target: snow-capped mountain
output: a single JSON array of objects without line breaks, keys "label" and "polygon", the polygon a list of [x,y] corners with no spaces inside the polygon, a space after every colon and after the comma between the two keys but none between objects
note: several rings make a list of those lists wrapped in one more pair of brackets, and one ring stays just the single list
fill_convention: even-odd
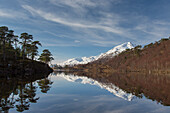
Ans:
[{"label": "snow-capped mountain", "polygon": [[86,63],[91,62],[97,59],[97,56],[90,56],[92,57],[87,57],[75,58],[69,59],[66,61],[58,65],[64,66],[65,65],[71,65],[84,64],[88,64]]},{"label": "snow-capped mountain", "polygon": [[127,42],[125,43],[124,43],[115,47],[114,48],[110,50],[105,53],[101,53],[98,57],[97,59],[104,58],[105,57],[109,57],[107,56],[112,57],[122,52],[123,51],[127,50],[125,49],[130,49],[134,48],[133,44],[131,42]]},{"label": "snow-capped mountain", "polygon": [[124,43],[115,47],[114,48],[110,50],[105,53],[101,53],[100,55],[96,56],[87,57],[75,58],[70,59],[62,63],[58,64],[59,65],[63,66],[68,65],[73,65],[82,64],[86,64],[93,61],[103,58],[108,57],[112,57],[118,54],[127,49],[131,49],[134,48],[133,44],[131,42],[128,42]]},{"label": "snow-capped mountain", "polygon": [[102,83],[93,79],[83,76],[79,76],[71,75],[72,74],[68,75],[63,74],[65,73],[59,73],[61,74],[57,74],[57,76],[61,77],[67,80],[68,81],[73,82],[77,82],[83,84],[88,84],[97,86],[103,89],[105,89],[116,96],[128,101],[131,101],[134,97],[135,96],[130,93],[127,93],[118,87],[111,83]]}]

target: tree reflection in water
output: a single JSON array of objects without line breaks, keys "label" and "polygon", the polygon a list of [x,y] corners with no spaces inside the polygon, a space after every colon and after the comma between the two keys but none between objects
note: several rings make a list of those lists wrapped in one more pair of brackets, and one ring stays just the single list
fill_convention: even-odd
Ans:
[{"label": "tree reflection in water", "polygon": [[40,89],[42,87],[44,91],[43,92],[43,93],[47,93],[48,90],[50,90],[52,82],[48,79],[47,80],[48,75],[34,75],[30,77],[32,78],[27,79],[15,78],[11,78],[9,79],[5,78],[0,80],[0,112],[5,111],[3,112],[8,113],[9,111],[9,109],[16,108],[16,109],[18,112],[22,112],[26,110],[29,110],[30,104],[31,103],[37,103],[37,102],[39,99],[39,97],[36,97],[36,92],[38,87],[36,86],[35,81],[37,80],[41,81],[45,81],[46,82],[41,82],[40,87],[39,85]]},{"label": "tree reflection in water", "polygon": [[52,82],[47,78],[43,79],[42,79],[38,81],[38,85],[39,85],[42,93],[47,93],[50,89],[53,82]]},{"label": "tree reflection in water", "polygon": [[21,112],[25,110],[28,110],[30,105],[29,102],[28,97],[26,91],[25,93],[26,85],[25,84],[23,85],[22,81],[20,85],[19,83],[19,97],[16,99],[17,105],[16,104],[17,111]]}]

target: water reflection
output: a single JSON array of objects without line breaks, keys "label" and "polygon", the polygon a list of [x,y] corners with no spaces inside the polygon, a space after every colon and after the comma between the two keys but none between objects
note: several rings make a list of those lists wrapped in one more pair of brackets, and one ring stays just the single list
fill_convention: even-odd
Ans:
[{"label": "water reflection", "polygon": [[43,78],[45,79],[42,79],[38,81],[38,85],[39,85],[42,93],[47,93],[50,89],[53,82],[52,82],[47,78]]},{"label": "water reflection", "polygon": [[[27,78],[23,77],[19,78],[4,78],[0,80],[0,112],[3,111],[7,113],[8,113],[9,109],[14,108],[19,112],[22,112],[29,109],[31,103],[37,103],[40,97],[38,97],[37,98],[36,93],[38,86],[37,88],[35,80],[41,79],[37,82],[39,83],[39,87],[42,88],[42,92],[45,93],[50,89],[50,85],[53,83],[47,78],[49,76],[47,75],[32,75],[31,77]],[[42,79],[43,78],[45,79]]]},{"label": "water reflection", "polygon": [[[58,73],[53,73],[53,75],[49,77],[48,75],[35,75],[24,79],[22,78],[6,78],[0,79],[0,112],[4,111],[6,113],[10,111],[15,112],[30,112],[34,113],[47,112],[51,113],[56,112],[65,113],[74,112],[78,112],[85,113],[90,112],[94,113],[113,112],[136,112],[140,113],[147,112],[168,112],[170,109],[170,76],[160,75],[152,75],[129,73],[131,74],[123,74],[117,73],[109,75],[105,73],[98,73],[94,74],[90,73],[82,73],[78,72],[70,73],[60,73],[56,72]],[[150,101],[153,100],[154,102]]]},{"label": "water reflection", "polygon": [[[153,75],[149,74],[131,73],[116,73],[108,75],[109,74],[103,73],[96,73],[98,74],[92,73],[88,73],[74,72],[75,75],[82,76],[82,75],[88,77],[92,78],[97,81],[102,83],[103,84],[112,84],[115,88],[115,86],[122,91],[125,91],[123,92],[126,96],[125,97],[127,100],[130,100],[134,97],[131,95],[134,95],[139,98],[145,98],[153,100],[151,101],[156,101],[161,104],[165,106],[170,106],[170,76],[168,75]],[[107,89],[111,88],[109,87],[111,86],[105,86],[110,88],[105,88]],[[130,95],[126,95],[129,94],[130,92]],[[124,96],[122,97],[124,98]]]},{"label": "water reflection", "polygon": [[104,88],[105,89],[116,96],[128,101],[131,101],[133,98],[135,96],[131,94],[133,93],[127,93],[118,87],[111,83],[106,83],[102,82],[89,78],[85,76],[78,76],[70,74],[67,74],[67,75],[63,73],[58,74],[56,75],[66,79],[67,80],[72,82],[76,82],[80,83],[85,84],[95,85],[101,88]]}]

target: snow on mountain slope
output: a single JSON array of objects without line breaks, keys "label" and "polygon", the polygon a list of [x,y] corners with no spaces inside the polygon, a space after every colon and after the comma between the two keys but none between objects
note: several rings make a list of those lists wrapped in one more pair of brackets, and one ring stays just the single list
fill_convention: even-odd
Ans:
[{"label": "snow on mountain slope", "polygon": [[114,48],[110,50],[105,53],[101,53],[100,55],[96,56],[87,57],[77,58],[73,58],[66,61],[62,63],[58,64],[59,65],[63,66],[68,65],[73,65],[82,64],[86,64],[93,61],[103,58],[108,57],[112,57],[118,54],[127,49],[131,49],[134,48],[133,44],[131,42],[127,42],[125,43],[124,43],[115,47]]},{"label": "snow on mountain slope", "polygon": [[90,56],[92,57],[87,57],[77,58],[73,58],[66,61],[60,64],[58,64],[62,66],[66,65],[70,65],[83,64],[88,64],[86,63],[91,62],[95,60],[96,60],[96,56]]},{"label": "snow on mountain slope", "polygon": [[98,57],[97,59],[103,58],[108,56],[112,57],[118,54],[127,49],[131,49],[134,48],[133,44],[131,42],[127,42],[125,43],[124,43],[115,47],[107,52],[105,53],[101,53]]},{"label": "snow on mountain slope", "polygon": [[67,80],[68,81],[73,82],[77,82],[83,84],[88,84],[97,86],[103,89],[105,89],[116,96],[128,101],[131,101],[134,97],[135,96],[130,93],[127,93],[123,91],[123,90],[111,83],[108,84],[99,82],[93,79],[83,76],[67,75],[63,74],[65,73],[59,73],[61,74],[57,74],[57,76],[61,77]]}]

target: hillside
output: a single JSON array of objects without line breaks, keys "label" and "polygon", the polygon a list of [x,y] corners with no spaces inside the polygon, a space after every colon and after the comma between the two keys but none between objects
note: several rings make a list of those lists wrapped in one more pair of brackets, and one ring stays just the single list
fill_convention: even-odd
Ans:
[{"label": "hillside", "polygon": [[148,72],[165,73],[170,73],[170,39],[168,38],[166,39],[161,39],[160,41],[153,43],[151,43],[143,47],[143,48],[139,45],[132,49],[127,49],[119,54],[111,58],[105,58],[99,59],[93,62],[89,63],[85,65],[79,65],[74,68],[82,69],[87,71],[110,72],[116,71],[131,72]]}]

